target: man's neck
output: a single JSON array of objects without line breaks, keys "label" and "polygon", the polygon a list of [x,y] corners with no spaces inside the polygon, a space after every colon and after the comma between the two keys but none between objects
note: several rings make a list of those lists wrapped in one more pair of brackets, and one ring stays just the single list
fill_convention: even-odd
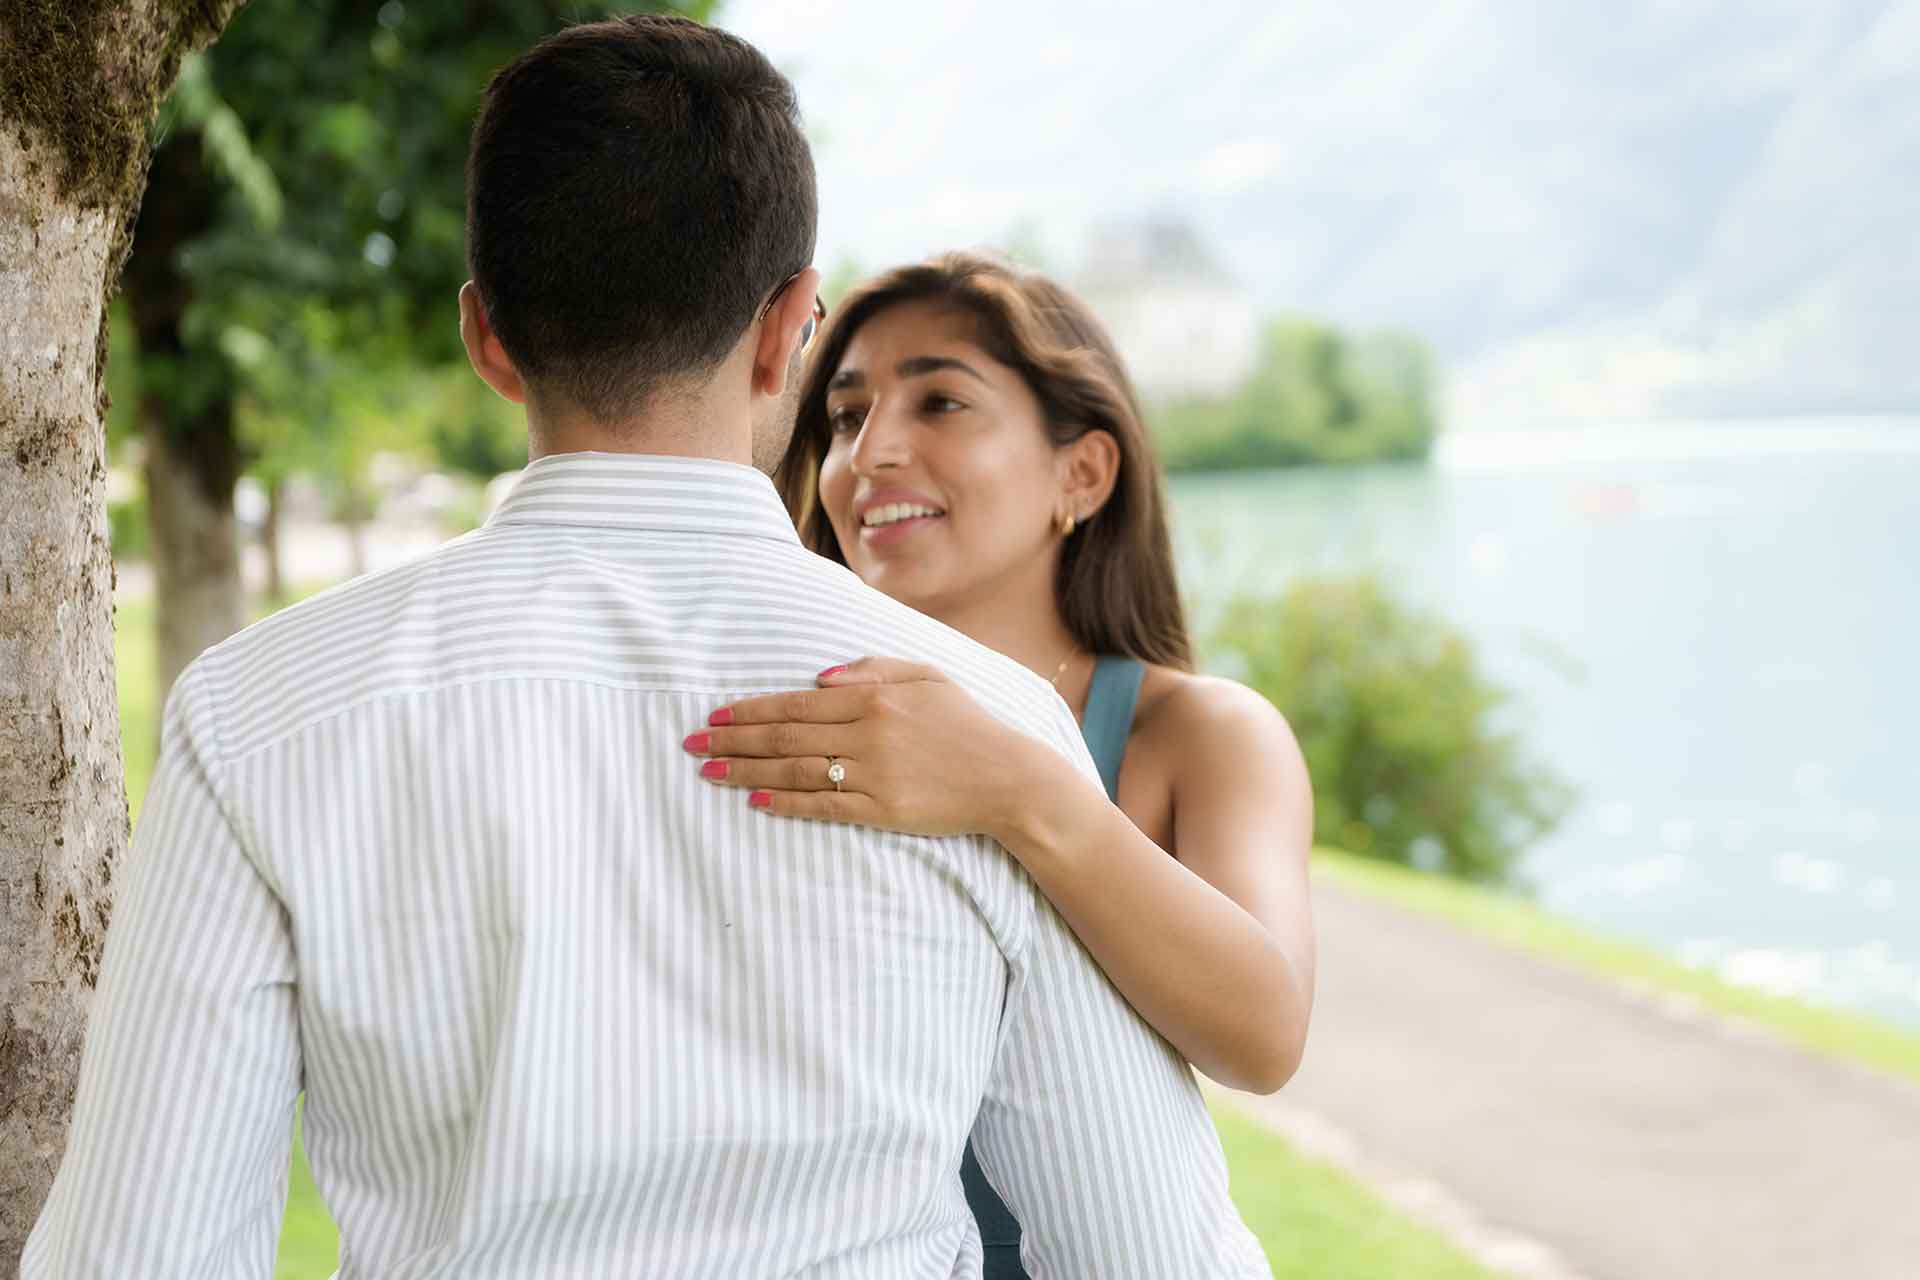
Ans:
[{"label": "man's neck", "polygon": [[716,404],[717,397],[702,397],[650,404],[640,412],[618,421],[603,421],[573,409],[554,411],[528,404],[527,418],[531,459],[576,452],[624,453],[714,459],[748,465],[752,462],[752,434],[743,406]]}]

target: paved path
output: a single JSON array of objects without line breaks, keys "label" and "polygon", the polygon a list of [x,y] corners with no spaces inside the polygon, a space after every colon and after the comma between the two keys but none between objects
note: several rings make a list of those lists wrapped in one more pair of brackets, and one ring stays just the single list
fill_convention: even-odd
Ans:
[{"label": "paved path", "polygon": [[[1437,922],[1323,883],[1314,890],[1322,946],[1319,990],[1308,1060],[1269,1112],[1283,1127],[1322,1124],[1367,1164],[1438,1183],[1448,1203],[1468,1206],[1482,1233],[1544,1245],[1538,1267],[1515,1266],[1512,1274],[1567,1274],[1594,1280],[1913,1280],[1920,1275],[1920,1086],[1826,1059],[1709,1015],[1687,1015],[1613,984],[1502,948]],[[1257,1111],[1261,1099],[1233,1099]]]}]

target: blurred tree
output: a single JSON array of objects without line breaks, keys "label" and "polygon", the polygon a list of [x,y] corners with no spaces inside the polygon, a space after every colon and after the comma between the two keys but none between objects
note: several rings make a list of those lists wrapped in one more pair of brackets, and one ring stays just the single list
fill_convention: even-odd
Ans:
[{"label": "blurred tree", "polygon": [[[162,689],[198,651],[239,627],[243,615],[232,491],[242,468],[267,450],[290,445],[309,427],[322,436],[365,425],[338,413],[298,419],[240,411],[255,377],[284,389],[289,374],[336,379],[366,375],[368,363],[318,349],[326,345],[381,352],[372,364],[385,368],[450,361],[458,356],[456,289],[463,278],[464,160],[478,93],[492,71],[564,23],[646,8],[670,8],[705,18],[713,4],[625,5],[548,0],[253,0],[217,51],[190,70],[168,110],[127,278],[142,360],[140,390],[155,563]],[[357,510],[351,472],[335,476],[343,511]],[[314,305],[343,318],[332,328],[312,323]],[[261,439],[248,440],[242,420],[273,425]],[[355,451],[329,447],[301,455],[339,460]]]},{"label": "blurred tree", "polygon": [[140,206],[155,108],[174,81],[183,56],[216,37],[240,0],[12,0],[0,8],[0,890],[0,1218],[0,1275],[16,1275],[24,1244],[57,1170],[78,1073],[84,1023],[110,911],[112,874],[128,833],[112,638],[112,573],[105,502],[104,375],[108,352],[107,306],[118,286],[132,222]]},{"label": "blurred tree", "polygon": [[429,451],[441,464],[484,481],[527,465],[527,434],[521,414],[472,375],[464,363],[417,371],[414,392],[426,415],[425,430]]},{"label": "blurred tree", "polygon": [[1254,368],[1231,394],[1221,397],[1184,397],[1155,407],[1150,414],[1162,457],[1169,469],[1184,470],[1420,459],[1427,455],[1436,428],[1430,360],[1418,338],[1391,332],[1349,338],[1317,320],[1300,316],[1273,319],[1263,332]]},{"label": "blurred tree", "polygon": [[1442,620],[1401,605],[1375,578],[1362,576],[1298,579],[1276,599],[1246,597],[1230,602],[1203,646],[1210,666],[1239,678],[1268,697],[1287,717],[1304,751],[1314,785],[1317,841],[1353,852],[1482,882],[1501,881],[1525,848],[1557,826],[1570,797],[1564,783],[1529,761],[1517,739],[1497,721],[1509,695],[1483,675],[1469,640]]}]

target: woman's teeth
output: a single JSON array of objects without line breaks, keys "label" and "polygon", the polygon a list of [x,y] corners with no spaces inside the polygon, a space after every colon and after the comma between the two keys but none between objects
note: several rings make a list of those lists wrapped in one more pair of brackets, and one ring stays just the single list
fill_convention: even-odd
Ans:
[{"label": "woman's teeth", "polygon": [[944,513],[934,508],[909,504],[891,504],[869,510],[863,517],[863,526],[869,528],[881,527],[909,519],[923,517],[938,517]]}]

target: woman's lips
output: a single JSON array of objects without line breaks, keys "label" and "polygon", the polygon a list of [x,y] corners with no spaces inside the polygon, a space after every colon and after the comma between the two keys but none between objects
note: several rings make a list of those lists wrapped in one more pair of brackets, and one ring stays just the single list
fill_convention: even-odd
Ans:
[{"label": "woman's lips", "polygon": [[860,532],[861,543],[868,547],[887,547],[895,545],[910,537],[919,529],[945,518],[944,516],[920,516],[878,526],[862,526]]}]

